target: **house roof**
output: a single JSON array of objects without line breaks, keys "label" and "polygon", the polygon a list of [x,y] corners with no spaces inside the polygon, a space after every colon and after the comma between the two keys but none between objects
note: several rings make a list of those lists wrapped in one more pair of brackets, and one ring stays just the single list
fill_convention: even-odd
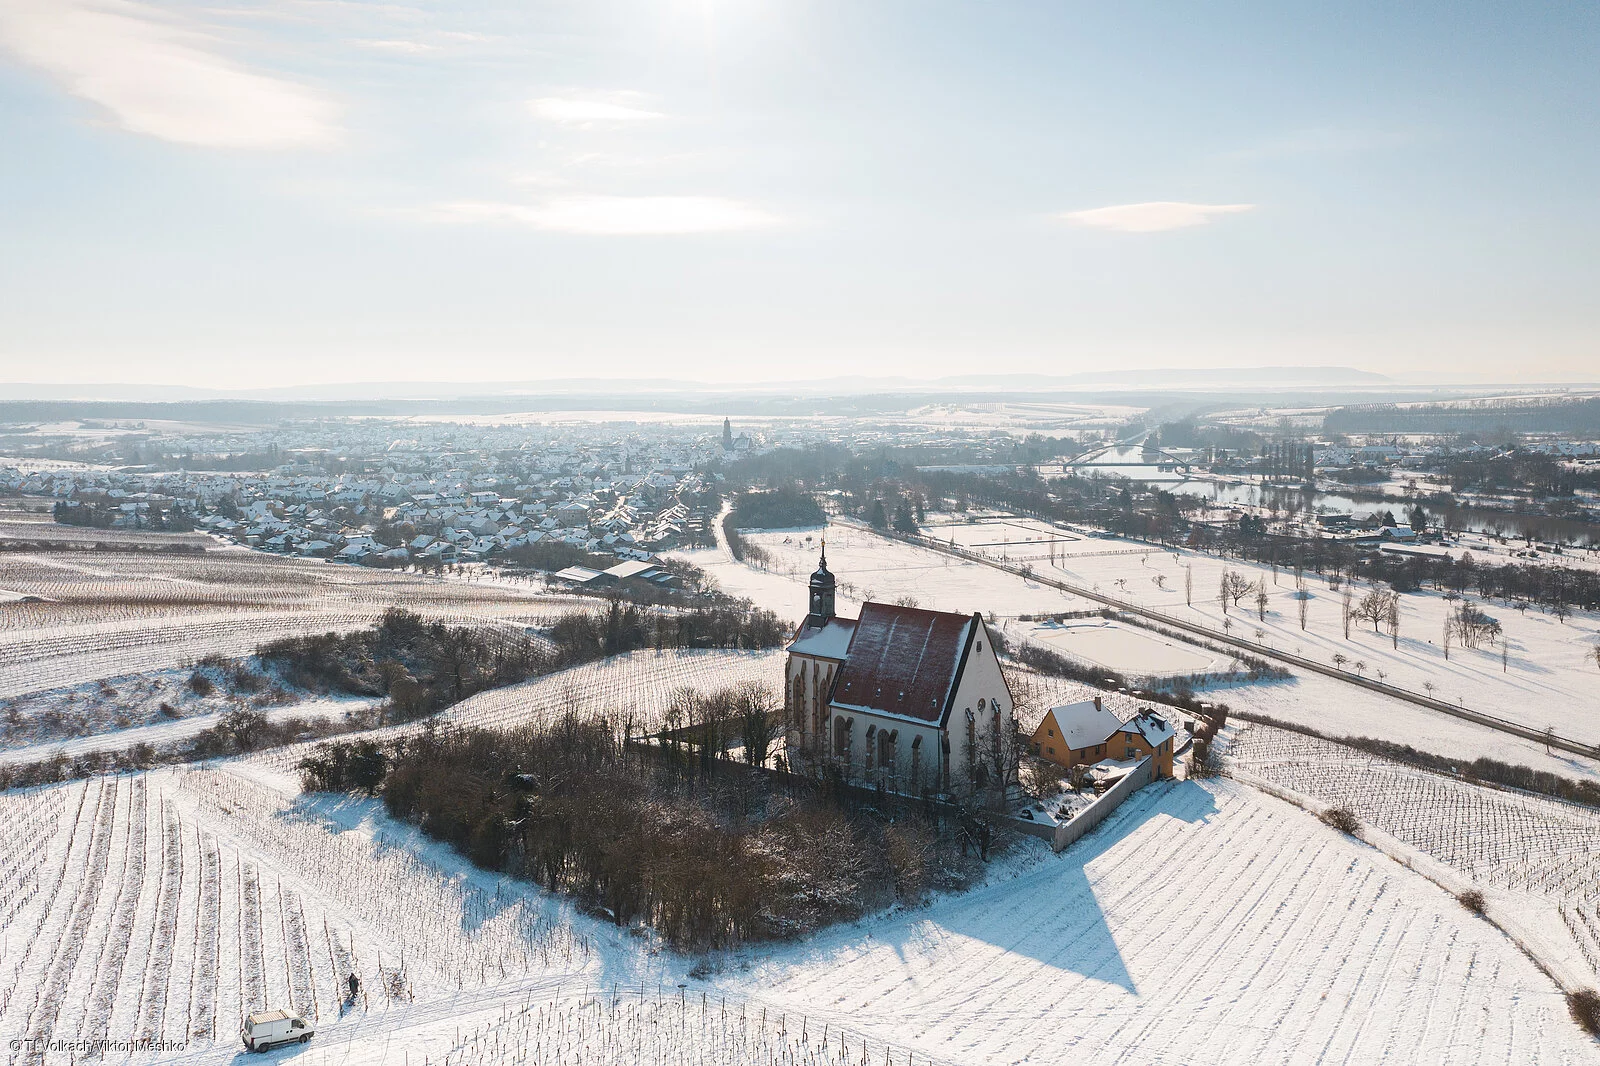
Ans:
[{"label": "house roof", "polygon": [[603,572],[619,579],[624,579],[643,576],[648,578],[654,576],[648,573],[656,568],[649,562],[635,560],[618,564],[607,569]]},{"label": "house roof", "polygon": [[842,707],[902,716],[933,722],[943,721],[979,622],[978,617],[869,602],[864,604],[847,648],[845,660],[834,687],[833,702]]},{"label": "house roof", "polygon": [[1120,731],[1141,736],[1150,747],[1154,748],[1174,737],[1176,732],[1174,726],[1161,716],[1153,711],[1146,709],[1133,719],[1120,726]]},{"label": "house roof", "polygon": [[1103,744],[1122,727],[1122,722],[1113,712],[1093,700],[1084,700],[1051,708],[1046,715],[1046,724],[1053,719],[1057,732],[1071,751]]},{"label": "house roof", "polygon": [[788,648],[791,653],[844,661],[856,627],[855,619],[829,618],[824,625],[819,626],[803,623]]}]

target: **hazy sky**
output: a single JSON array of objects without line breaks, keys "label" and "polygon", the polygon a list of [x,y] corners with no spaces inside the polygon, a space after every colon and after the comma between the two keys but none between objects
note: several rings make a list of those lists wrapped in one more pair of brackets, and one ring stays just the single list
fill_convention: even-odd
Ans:
[{"label": "hazy sky", "polygon": [[1489,373],[1504,380],[1596,378],[1600,360],[1600,4],[1173,4],[905,0],[602,0],[425,3],[346,0],[0,0],[0,380],[181,382],[220,386],[363,380],[473,380],[589,376],[770,380],[850,374],[932,375],[1214,365],[1341,364],[1389,372]]}]

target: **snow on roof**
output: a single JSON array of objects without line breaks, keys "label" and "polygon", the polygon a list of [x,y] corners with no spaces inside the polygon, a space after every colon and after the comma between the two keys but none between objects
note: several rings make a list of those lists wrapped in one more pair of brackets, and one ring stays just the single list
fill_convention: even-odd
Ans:
[{"label": "snow on roof", "polygon": [[587,583],[601,576],[601,572],[591,568],[575,565],[557,572],[554,576],[559,579],[576,583]]},{"label": "snow on roof", "polygon": [[832,618],[820,627],[804,623],[787,650],[792,653],[843,661],[846,657],[850,642],[857,626],[854,619]]},{"label": "snow on roof", "polygon": [[638,560],[620,563],[607,569],[603,572],[619,579],[626,579],[643,575],[656,568],[651,563]]},{"label": "snow on roof", "polygon": [[1120,731],[1141,736],[1150,747],[1154,748],[1174,737],[1176,732],[1174,726],[1154,711],[1146,709],[1133,719],[1120,726]]},{"label": "snow on roof", "polygon": [[971,640],[975,618],[964,615],[870,602],[864,603],[836,683],[833,702],[847,708],[898,715],[931,722],[941,721]]},{"label": "snow on roof", "polygon": [[1047,713],[1046,720],[1054,719],[1055,729],[1072,751],[1105,743],[1115,733],[1123,726],[1121,720],[1096,700],[1086,700],[1051,708]]}]

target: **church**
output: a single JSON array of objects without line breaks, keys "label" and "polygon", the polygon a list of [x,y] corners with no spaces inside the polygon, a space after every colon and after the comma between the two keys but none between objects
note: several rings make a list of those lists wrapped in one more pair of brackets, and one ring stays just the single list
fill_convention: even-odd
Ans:
[{"label": "church", "polygon": [[787,649],[785,698],[787,762],[793,771],[811,774],[834,768],[849,781],[909,795],[933,794],[965,799],[1000,792],[1015,780],[1017,754],[1013,696],[1002,673],[994,643],[981,614],[966,615],[872,602],[863,603],[859,619],[840,618],[836,613],[836,579],[827,567],[825,542],[820,562],[809,583],[809,611]]}]

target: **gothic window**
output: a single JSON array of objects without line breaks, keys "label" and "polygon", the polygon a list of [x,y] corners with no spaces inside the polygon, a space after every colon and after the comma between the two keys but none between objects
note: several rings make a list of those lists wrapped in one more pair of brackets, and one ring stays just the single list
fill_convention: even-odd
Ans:
[{"label": "gothic window", "polygon": [[805,688],[803,671],[798,671],[794,679],[791,706],[791,722],[796,730],[803,730],[804,726],[803,710],[805,699]]}]

